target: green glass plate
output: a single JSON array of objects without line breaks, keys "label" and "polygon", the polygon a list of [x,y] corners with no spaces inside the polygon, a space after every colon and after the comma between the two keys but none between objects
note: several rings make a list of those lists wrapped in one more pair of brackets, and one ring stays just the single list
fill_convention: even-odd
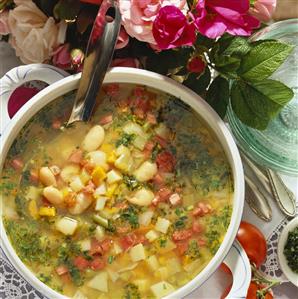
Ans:
[{"label": "green glass plate", "polygon": [[232,131],[241,149],[253,160],[262,165],[281,172],[291,175],[298,175],[298,19],[293,19],[275,23],[255,34],[252,38],[253,40],[266,39],[275,39],[292,44],[296,46],[291,55],[270,78],[281,81],[293,89],[295,96],[269,124],[266,130],[262,131],[250,128],[242,123],[234,114],[230,105],[228,108],[227,117]]}]

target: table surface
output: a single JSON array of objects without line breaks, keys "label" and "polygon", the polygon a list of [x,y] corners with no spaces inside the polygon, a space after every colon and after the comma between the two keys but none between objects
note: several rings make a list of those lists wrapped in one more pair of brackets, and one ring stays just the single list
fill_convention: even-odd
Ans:
[{"label": "table surface", "polygon": [[[284,215],[280,212],[274,203],[271,203],[273,211],[273,218],[271,222],[267,223],[259,219],[245,203],[243,219],[255,225],[260,228],[268,240],[276,237],[272,234],[277,230],[277,236],[280,223],[285,219]],[[208,281],[204,283],[196,293],[196,298],[219,298],[223,289],[229,282],[230,278],[220,271],[218,271],[212,275]],[[21,64],[21,62],[16,58],[13,50],[5,43],[0,41],[0,78],[10,69]],[[285,282],[281,286],[274,288],[275,298],[288,299],[292,299],[297,298],[298,289],[292,283]],[[298,178],[281,175],[286,185],[293,191],[298,199]],[[5,289],[10,287],[9,282],[6,282],[6,277],[0,272],[0,282],[3,281]],[[267,259],[267,264],[264,265],[262,269],[270,268],[270,264]],[[273,250],[275,249],[276,243],[272,243]],[[0,298],[4,298],[1,295],[1,282],[0,285]],[[276,256],[272,258],[276,264]],[[283,275],[281,278],[284,279]]]}]

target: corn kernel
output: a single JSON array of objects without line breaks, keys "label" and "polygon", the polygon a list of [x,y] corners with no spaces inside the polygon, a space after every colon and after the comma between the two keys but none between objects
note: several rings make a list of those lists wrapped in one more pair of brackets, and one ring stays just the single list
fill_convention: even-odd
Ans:
[{"label": "corn kernel", "polygon": [[68,196],[70,192],[69,188],[64,188],[61,190],[63,197],[64,198]]},{"label": "corn kernel", "polygon": [[56,215],[56,209],[53,207],[41,207],[39,210],[39,214],[40,216],[53,217]]},{"label": "corn kernel", "polygon": [[100,149],[100,150],[104,152],[108,155],[109,154],[114,150],[114,146],[111,144],[103,143]]},{"label": "corn kernel", "polygon": [[107,162],[112,164],[116,161],[117,157],[115,151],[113,151],[109,153],[107,158]]},{"label": "corn kernel", "polygon": [[106,178],[106,173],[102,167],[98,166],[93,170],[92,175],[92,181],[97,185],[95,186],[99,186],[102,181]]}]

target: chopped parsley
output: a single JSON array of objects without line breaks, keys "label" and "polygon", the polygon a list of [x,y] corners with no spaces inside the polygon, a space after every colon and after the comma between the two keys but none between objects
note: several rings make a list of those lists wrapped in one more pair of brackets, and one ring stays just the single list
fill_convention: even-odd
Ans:
[{"label": "chopped parsley", "polygon": [[287,260],[287,262],[289,266],[293,271],[294,272],[298,274],[298,225],[295,229],[290,232],[289,232],[286,244],[284,248],[284,253]]},{"label": "chopped parsley", "polygon": [[125,221],[129,222],[130,226],[133,228],[137,228],[139,227],[138,216],[138,211],[135,207],[130,205],[128,208],[124,209],[120,215],[120,218]]},{"label": "chopped parsley", "polygon": [[115,257],[111,255],[110,255],[107,260],[108,262],[108,264],[112,264],[115,259]]},{"label": "chopped parsley", "polygon": [[185,228],[188,217],[187,216],[183,216],[181,217],[177,220],[175,221],[173,225],[174,225],[174,228],[180,230],[178,229],[182,229]]},{"label": "chopped parsley", "polygon": [[119,147],[121,145],[127,146],[131,144],[135,138],[135,134],[130,134],[124,133],[121,137],[121,138],[116,141],[116,147]]},{"label": "chopped parsley", "polygon": [[25,198],[18,194],[17,196],[16,194],[15,201],[16,211],[19,216],[21,217],[25,217],[27,216],[26,213],[27,208],[26,206],[26,202]]},{"label": "chopped parsley", "polygon": [[200,257],[200,253],[197,241],[195,240],[191,240],[189,243],[188,248],[186,252],[187,255],[192,259],[198,259]]},{"label": "chopped parsley", "polygon": [[141,299],[141,296],[139,290],[137,286],[131,283],[130,283],[124,286],[124,294],[122,298],[125,299]]},{"label": "chopped parsley", "polygon": [[128,175],[123,175],[123,180],[124,184],[128,187],[128,189],[132,191],[133,190],[137,189],[140,185],[140,184],[136,179],[134,176]]},{"label": "chopped parsley", "polygon": [[12,193],[11,192],[17,188],[17,185],[14,183],[7,181],[9,182],[2,182],[0,186],[0,193],[5,194],[3,195],[7,196]]}]

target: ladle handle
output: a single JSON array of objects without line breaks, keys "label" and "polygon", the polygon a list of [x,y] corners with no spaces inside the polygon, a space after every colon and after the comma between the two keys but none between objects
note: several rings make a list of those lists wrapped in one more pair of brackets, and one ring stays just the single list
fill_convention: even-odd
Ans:
[{"label": "ladle handle", "polygon": [[[106,73],[111,61],[121,25],[121,15],[119,10],[117,1],[113,0],[104,0],[100,7],[91,32],[86,52],[83,70],[74,105],[68,124],[70,124],[76,121],[88,121],[91,115],[96,102],[96,98]],[[113,16],[108,15],[111,10]]]}]

